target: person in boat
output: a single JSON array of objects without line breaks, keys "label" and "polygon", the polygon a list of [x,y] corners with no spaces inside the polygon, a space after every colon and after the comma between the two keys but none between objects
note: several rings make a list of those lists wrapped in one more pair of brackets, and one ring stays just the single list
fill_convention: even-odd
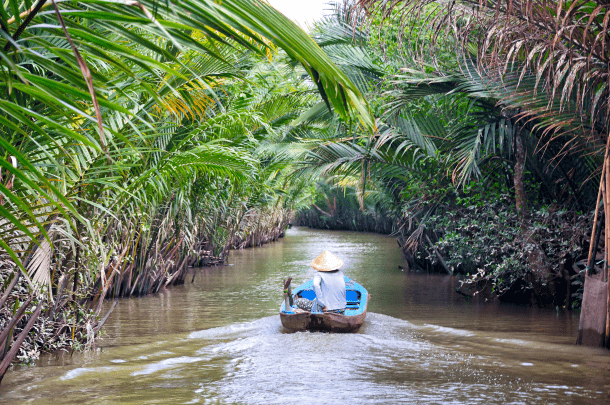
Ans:
[{"label": "person in boat", "polygon": [[303,298],[298,298],[294,300],[295,304],[300,308],[307,311],[318,312],[331,312],[344,314],[346,306],[346,290],[344,274],[339,269],[344,265],[343,261],[329,251],[324,251],[322,254],[312,261],[310,265],[317,271],[313,279],[313,286],[316,296],[316,300],[310,300]]}]

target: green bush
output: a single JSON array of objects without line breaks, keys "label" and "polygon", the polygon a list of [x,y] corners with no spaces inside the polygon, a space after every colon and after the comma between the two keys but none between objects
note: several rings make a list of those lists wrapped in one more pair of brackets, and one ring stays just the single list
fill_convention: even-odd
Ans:
[{"label": "green bush", "polygon": [[[543,206],[532,210],[527,219],[520,221],[512,200],[507,194],[490,201],[477,195],[458,198],[454,207],[429,218],[425,228],[437,238],[425,259],[438,266],[440,261],[434,251],[439,252],[450,271],[466,276],[462,282],[473,285],[484,279],[491,281],[494,293],[501,299],[512,301],[536,300],[537,304],[563,306],[571,298],[572,306],[579,306],[582,298],[578,291],[582,265],[587,256],[590,214],[584,215],[578,212],[556,209],[552,206]],[[539,257],[545,270],[544,274],[532,264],[533,257]],[[570,282],[568,276],[572,279],[572,296],[568,297],[566,283]]]}]

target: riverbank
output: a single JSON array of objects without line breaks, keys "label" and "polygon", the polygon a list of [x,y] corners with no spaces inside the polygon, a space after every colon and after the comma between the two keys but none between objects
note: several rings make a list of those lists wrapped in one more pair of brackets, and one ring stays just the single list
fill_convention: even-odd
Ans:
[{"label": "riverbank", "polygon": [[[469,299],[480,299],[486,302],[496,301],[569,310],[580,308],[583,298],[584,274],[589,246],[593,213],[576,212],[557,206],[532,205],[526,218],[520,218],[512,198],[505,194],[491,200],[482,194],[445,197],[444,204],[424,204],[397,214],[386,213],[362,212],[356,201],[356,196],[348,193],[342,197],[341,209],[337,209],[332,190],[326,190],[327,199],[319,198],[314,207],[297,213],[295,223],[317,229],[370,231],[391,234],[395,236],[410,269],[423,272],[460,275],[462,280],[455,290]],[[369,226],[376,216],[380,217],[379,226]],[[598,256],[603,257],[602,247],[598,246]]]},{"label": "riverbank", "polygon": [[[105,327],[106,333],[98,343],[98,350],[61,356],[43,356],[36,367],[17,367],[6,376],[0,395],[0,402],[15,405],[30,402],[45,405],[60,395],[68,403],[86,402],[90,404],[161,401],[169,405],[193,402],[264,404],[297,400],[319,404],[319,397],[350,404],[407,402],[469,404],[473,402],[542,404],[570,402],[605,403],[608,394],[603,389],[610,381],[606,370],[610,365],[607,351],[573,346],[578,320],[577,313],[496,303],[478,304],[455,293],[451,276],[403,271],[404,262],[394,239],[379,234],[312,230],[293,226],[279,242],[231,253],[226,266],[199,269],[194,282],[137,299],[121,300]],[[345,261],[343,272],[366,287],[373,296],[364,326],[356,334],[284,333],[277,313],[281,302],[282,279],[292,276],[297,284],[311,276],[310,261],[320,249],[330,249]],[[328,379],[314,385],[295,380],[292,372],[298,366],[304,381],[311,381],[324,367],[329,373]],[[338,386],[359,386],[363,394],[350,389],[337,390]]]},{"label": "riverbank", "polygon": [[[76,281],[66,276],[56,278],[52,284],[54,299],[50,300],[48,296],[34,297],[26,277],[19,276],[16,282],[12,283],[17,273],[9,260],[4,260],[0,270],[0,285],[4,286],[2,304],[0,308],[0,328],[2,332],[0,344],[0,362],[4,368],[0,376],[8,369],[11,363],[27,364],[37,361],[41,354],[60,351],[71,352],[92,349],[105,323],[117,304],[104,305],[105,299],[140,297],[156,293],[168,287],[184,284],[191,268],[216,266],[225,264],[230,250],[261,246],[283,237],[291,213],[282,210],[253,214],[244,219],[218,256],[214,256],[205,238],[188,250],[186,256],[180,248],[182,242],[170,244],[160,250],[156,257],[140,261],[147,264],[136,269],[136,261],[115,260],[106,267],[106,281],[101,277],[94,282],[81,276]],[[59,269],[58,273],[68,274],[70,269]],[[129,256],[127,247],[121,256]],[[132,247],[137,249],[137,242]]]}]

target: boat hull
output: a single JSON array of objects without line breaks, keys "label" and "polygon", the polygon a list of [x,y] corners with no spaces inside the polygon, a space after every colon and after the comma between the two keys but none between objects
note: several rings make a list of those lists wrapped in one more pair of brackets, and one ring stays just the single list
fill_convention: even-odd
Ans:
[{"label": "boat hull", "polygon": [[284,327],[293,331],[316,330],[343,333],[357,331],[363,323],[366,317],[367,307],[361,314],[350,316],[333,313],[320,313],[302,312],[293,314],[285,313],[280,313],[281,322]]}]

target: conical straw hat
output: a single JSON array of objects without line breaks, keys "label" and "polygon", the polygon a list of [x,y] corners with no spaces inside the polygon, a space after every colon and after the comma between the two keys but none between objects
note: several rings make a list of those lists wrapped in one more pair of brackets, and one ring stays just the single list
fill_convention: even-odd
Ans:
[{"label": "conical straw hat", "polygon": [[330,252],[329,251],[325,251],[321,254],[310,263],[311,267],[319,271],[327,272],[339,269],[344,264],[343,261]]}]

